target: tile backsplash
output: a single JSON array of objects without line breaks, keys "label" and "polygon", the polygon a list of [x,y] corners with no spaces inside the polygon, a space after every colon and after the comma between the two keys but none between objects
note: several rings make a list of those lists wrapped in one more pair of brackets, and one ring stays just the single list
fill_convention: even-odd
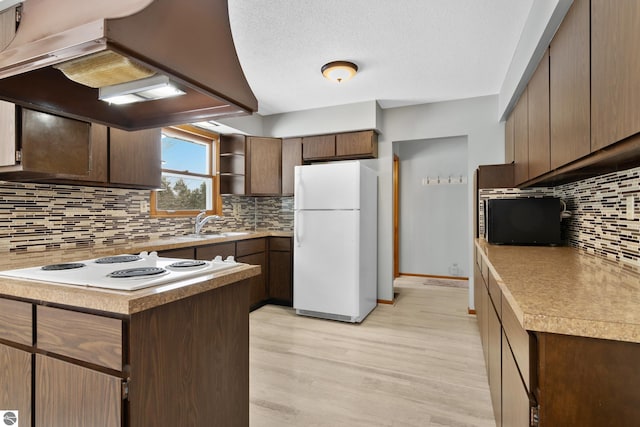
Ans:
[{"label": "tile backsplash", "polygon": [[[566,203],[567,208],[572,214],[571,218],[563,220],[563,237],[567,244],[606,258],[640,266],[640,168],[633,168],[551,188],[511,189],[490,189],[480,190],[479,205],[479,233],[484,234],[483,217],[485,200],[493,198],[549,196],[561,197]],[[633,219],[627,218],[627,203],[630,199],[632,201]]]},{"label": "tile backsplash", "polygon": [[[0,181],[0,253],[108,246],[190,233],[193,227],[193,218],[151,218],[149,213],[141,213],[140,206],[149,203],[150,191],[62,185],[12,183]],[[227,229],[292,231],[293,227],[293,197],[267,197],[223,196],[223,219],[208,223],[203,231],[213,232]]]}]

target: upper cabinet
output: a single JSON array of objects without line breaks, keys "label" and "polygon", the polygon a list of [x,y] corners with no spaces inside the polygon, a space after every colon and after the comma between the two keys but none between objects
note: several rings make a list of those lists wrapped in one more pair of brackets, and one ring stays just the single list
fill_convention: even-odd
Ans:
[{"label": "upper cabinet", "polygon": [[514,154],[514,133],[515,129],[514,122],[514,116],[515,115],[511,114],[506,121],[505,126],[505,163],[513,163],[515,159]]},{"label": "upper cabinet", "polygon": [[248,137],[244,135],[232,134],[220,136],[220,194],[254,195],[281,195],[282,157],[282,140],[278,138],[254,137]]},{"label": "upper cabinet", "polygon": [[305,137],[302,139],[303,147],[302,155],[304,162],[336,160],[377,158],[377,135],[374,130],[363,131]]},{"label": "upper cabinet", "polygon": [[328,160],[335,158],[336,154],[336,147],[335,143],[336,139],[335,135],[322,135],[318,136],[309,136],[303,138],[303,161]]},{"label": "upper cabinet", "polygon": [[109,143],[110,147],[109,154],[110,176],[109,180],[112,185],[142,188],[161,188],[161,128],[129,132],[109,127]]},{"label": "upper cabinet", "polygon": [[640,39],[640,1],[630,1],[591,0],[591,150],[595,151],[640,132],[640,51],[637,44]]},{"label": "upper cabinet", "polygon": [[590,154],[590,48],[589,44],[590,34],[590,19],[589,0],[575,0],[553,39],[550,46],[550,120],[551,142],[551,168],[556,168]]},{"label": "upper cabinet", "polygon": [[294,174],[295,166],[302,165],[302,138],[286,138],[282,140],[282,195],[294,195]]},{"label": "upper cabinet", "polygon": [[160,130],[156,129],[134,132],[127,132],[108,128],[102,125],[80,121],[19,107],[7,102],[0,102],[0,179],[11,181],[40,182],[138,188],[158,188],[160,184],[161,169],[160,156]]},{"label": "upper cabinet", "polygon": [[528,152],[525,157],[523,138],[519,138],[519,127],[523,124],[518,119],[518,105],[512,111],[505,126],[505,161],[511,160],[511,142],[513,138],[515,184],[520,186],[555,185],[640,165],[640,51],[636,46],[640,36],[640,26],[636,25],[640,17],[640,3],[631,1],[574,0],[537,69],[528,83],[526,94],[528,98]]},{"label": "upper cabinet", "polygon": [[527,89],[525,89],[513,111],[514,121],[514,177],[516,185],[522,183],[529,179],[529,155],[528,108]]},{"label": "upper cabinet", "polygon": [[282,140],[278,138],[254,137],[247,137],[246,169],[247,175],[245,183],[246,185],[246,193],[254,195],[276,195],[281,194],[281,176],[282,154]]},{"label": "upper cabinet", "polygon": [[528,106],[529,174],[529,178],[533,178],[541,175],[547,172],[551,169],[550,162],[550,120],[549,97],[549,55],[547,49],[529,83],[527,92]]}]

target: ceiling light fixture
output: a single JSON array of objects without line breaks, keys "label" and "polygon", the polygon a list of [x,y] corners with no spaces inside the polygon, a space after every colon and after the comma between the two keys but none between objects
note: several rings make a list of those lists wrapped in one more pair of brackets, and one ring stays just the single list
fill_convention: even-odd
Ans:
[{"label": "ceiling light fixture", "polygon": [[357,73],[358,69],[357,65],[351,62],[345,61],[333,61],[322,66],[321,71],[324,77],[332,81],[339,83],[348,80],[353,77]]},{"label": "ceiling light fixture", "polygon": [[163,75],[156,75],[151,77],[99,88],[99,99],[103,101],[118,105],[167,98],[186,94],[185,92],[171,85],[168,77]]}]

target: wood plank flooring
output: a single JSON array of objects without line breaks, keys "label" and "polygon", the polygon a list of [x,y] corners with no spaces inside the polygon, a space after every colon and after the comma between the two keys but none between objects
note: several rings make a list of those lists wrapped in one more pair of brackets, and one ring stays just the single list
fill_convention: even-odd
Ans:
[{"label": "wood plank flooring", "polygon": [[475,317],[467,314],[467,289],[440,286],[416,285],[396,288],[397,296],[395,305],[380,305],[359,325],[297,316],[291,308],[268,305],[250,314],[250,423],[251,427],[318,426],[487,427],[495,425],[477,325]]}]

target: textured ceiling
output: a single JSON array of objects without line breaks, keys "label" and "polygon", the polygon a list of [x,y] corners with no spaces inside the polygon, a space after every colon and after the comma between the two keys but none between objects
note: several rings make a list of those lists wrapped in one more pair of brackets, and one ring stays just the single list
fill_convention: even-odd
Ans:
[{"label": "textured ceiling", "polygon": [[[264,115],[373,100],[377,100],[383,108],[495,94],[499,91],[531,7],[533,0],[228,0],[231,26],[239,58],[248,80],[259,102],[259,113]],[[331,83],[323,78],[320,72],[321,65],[334,60],[348,60],[356,63],[361,70],[352,80],[341,84]]]}]

